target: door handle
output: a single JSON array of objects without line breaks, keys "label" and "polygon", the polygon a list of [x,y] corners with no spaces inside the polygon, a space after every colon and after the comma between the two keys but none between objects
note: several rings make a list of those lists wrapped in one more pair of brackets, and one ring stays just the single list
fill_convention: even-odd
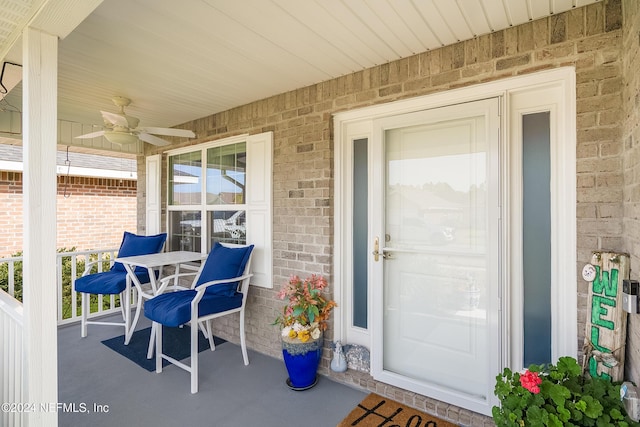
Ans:
[{"label": "door handle", "polygon": [[374,249],[372,253],[374,256],[374,261],[378,262],[379,260],[380,253],[379,250],[379,238],[377,237],[375,237],[374,244]]},{"label": "door handle", "polygon": [[386,252],[383,248],[382,252],[380,252],[379,243],[379,239],[377,236],[374,241],[374,249],[372,253],[374,256],[374,261],[378,262],[381,255],[383,259],[394,259],[392,253]]}]

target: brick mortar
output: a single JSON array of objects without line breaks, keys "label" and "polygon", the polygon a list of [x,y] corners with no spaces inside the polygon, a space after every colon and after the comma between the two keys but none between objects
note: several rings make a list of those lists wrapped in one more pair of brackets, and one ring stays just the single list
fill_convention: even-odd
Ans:
[{"label": "brick mortar", "polygon": [[[624,0],[622,4],[623,16],[623,32],[622,41],[624,54],[622,67],[624,87],[622,99],[622,113],[623,119],[622,135],[623,165],[621,174],[624,182],[623,195],[623,242],[621,246],[624,251],[631,254],[630,267],[632,278],[639,279],[638,270],[640,266],[640,222],[638,214],[640,210],[640,78],[637,71],[640,67],[640,6],[636,0]],[[640,382],[640,320],[638,315],[629,316],[626,358],[626,377],[636,383]]]},{"label": "brick mortar", "polygon": [[[137,200],[136,181],[90,177],[75,177],[57,176],[57,247],[84,250],[119,247],[124,231],[136,231]],[[0,201],[2,208],[0,215],[0,225],[3,231],[0,237],[0,257],[10,256],[22,250],[23,236],[23,227],[22,223],[23,209],[22,187],[23,177],[21,172],[0,171]]]}]

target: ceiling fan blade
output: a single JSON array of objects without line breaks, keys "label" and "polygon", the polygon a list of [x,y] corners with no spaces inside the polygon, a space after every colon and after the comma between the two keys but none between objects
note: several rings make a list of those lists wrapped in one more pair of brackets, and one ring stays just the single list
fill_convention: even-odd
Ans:
[{"label": "ceiling fan blade", "polygon": [[127,127],[130,125],[129,124],[126,117],[119,114],[110,113],[110,112],[101,111],[102,116],[105,121],[113,124],[114,125],[123,127]]},{"label": "ceiling fan blade", "polygon": [[145,127],[140,129],[140,131],[152,134],[162,135],[169,136],[183,137],[194,138],[196,133],[190,130],[170,128],[152,127]]},{"label": "ceiling fan blade", "polygon": [[86,134],[74,137],[76,138],[79,139],[86,139],[99,137],[104,135],[104,130],[100,131],[98,131],[87,134]]},{"label": "ceiling fan blade", "polygon": [[138,138],[143,141],[157,146],[164,146],[172,144],[170,142],[165,140],[146,133],[140,133],[139,135],[138,133]]}]

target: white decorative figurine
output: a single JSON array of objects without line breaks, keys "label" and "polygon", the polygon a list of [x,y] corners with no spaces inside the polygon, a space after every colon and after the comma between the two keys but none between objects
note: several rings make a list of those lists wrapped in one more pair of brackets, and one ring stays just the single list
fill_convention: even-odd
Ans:
[{"label": "white decorative figurine", "polygon": [[330,364],[331,369],[336,372],[345,372],[347,369],[347,363],[346,358],[341,345],[340,341],[336,341],[335,345],[333,358]]}]

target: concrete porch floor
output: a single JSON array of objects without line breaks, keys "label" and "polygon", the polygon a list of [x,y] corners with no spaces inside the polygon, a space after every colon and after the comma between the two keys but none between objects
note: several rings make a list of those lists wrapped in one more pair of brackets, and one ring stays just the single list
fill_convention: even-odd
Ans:
[{"label": "concrete porch floor", "polygon": [[[149,372],[102,344],[101,340],[121,335],[123,331],[118,327],[89,325],[88,337],[81,339],[79,325],[58,328],[58,356],[59,402],[70,404],[67,409],[86,407],[87,413],[58,411],[60,427],[141,426],[203,426],[225,427],[258,426],[264,427],[281,426],[333,427],[341,420],[368,394],[322,377],[314,388],[300,392],[290,390],[285,384],[287,374],[283,361],[249,350],[249,365],[244,367],[239,346],[228,342],[217,347],[215,352],[205,350],[199,354],[200,367],[199,392],[193,396],[190,392],[189,373],[175,366],[167,366],[160,374]],[[151,324],[142,318],[137,327],[144,328]]]}]

